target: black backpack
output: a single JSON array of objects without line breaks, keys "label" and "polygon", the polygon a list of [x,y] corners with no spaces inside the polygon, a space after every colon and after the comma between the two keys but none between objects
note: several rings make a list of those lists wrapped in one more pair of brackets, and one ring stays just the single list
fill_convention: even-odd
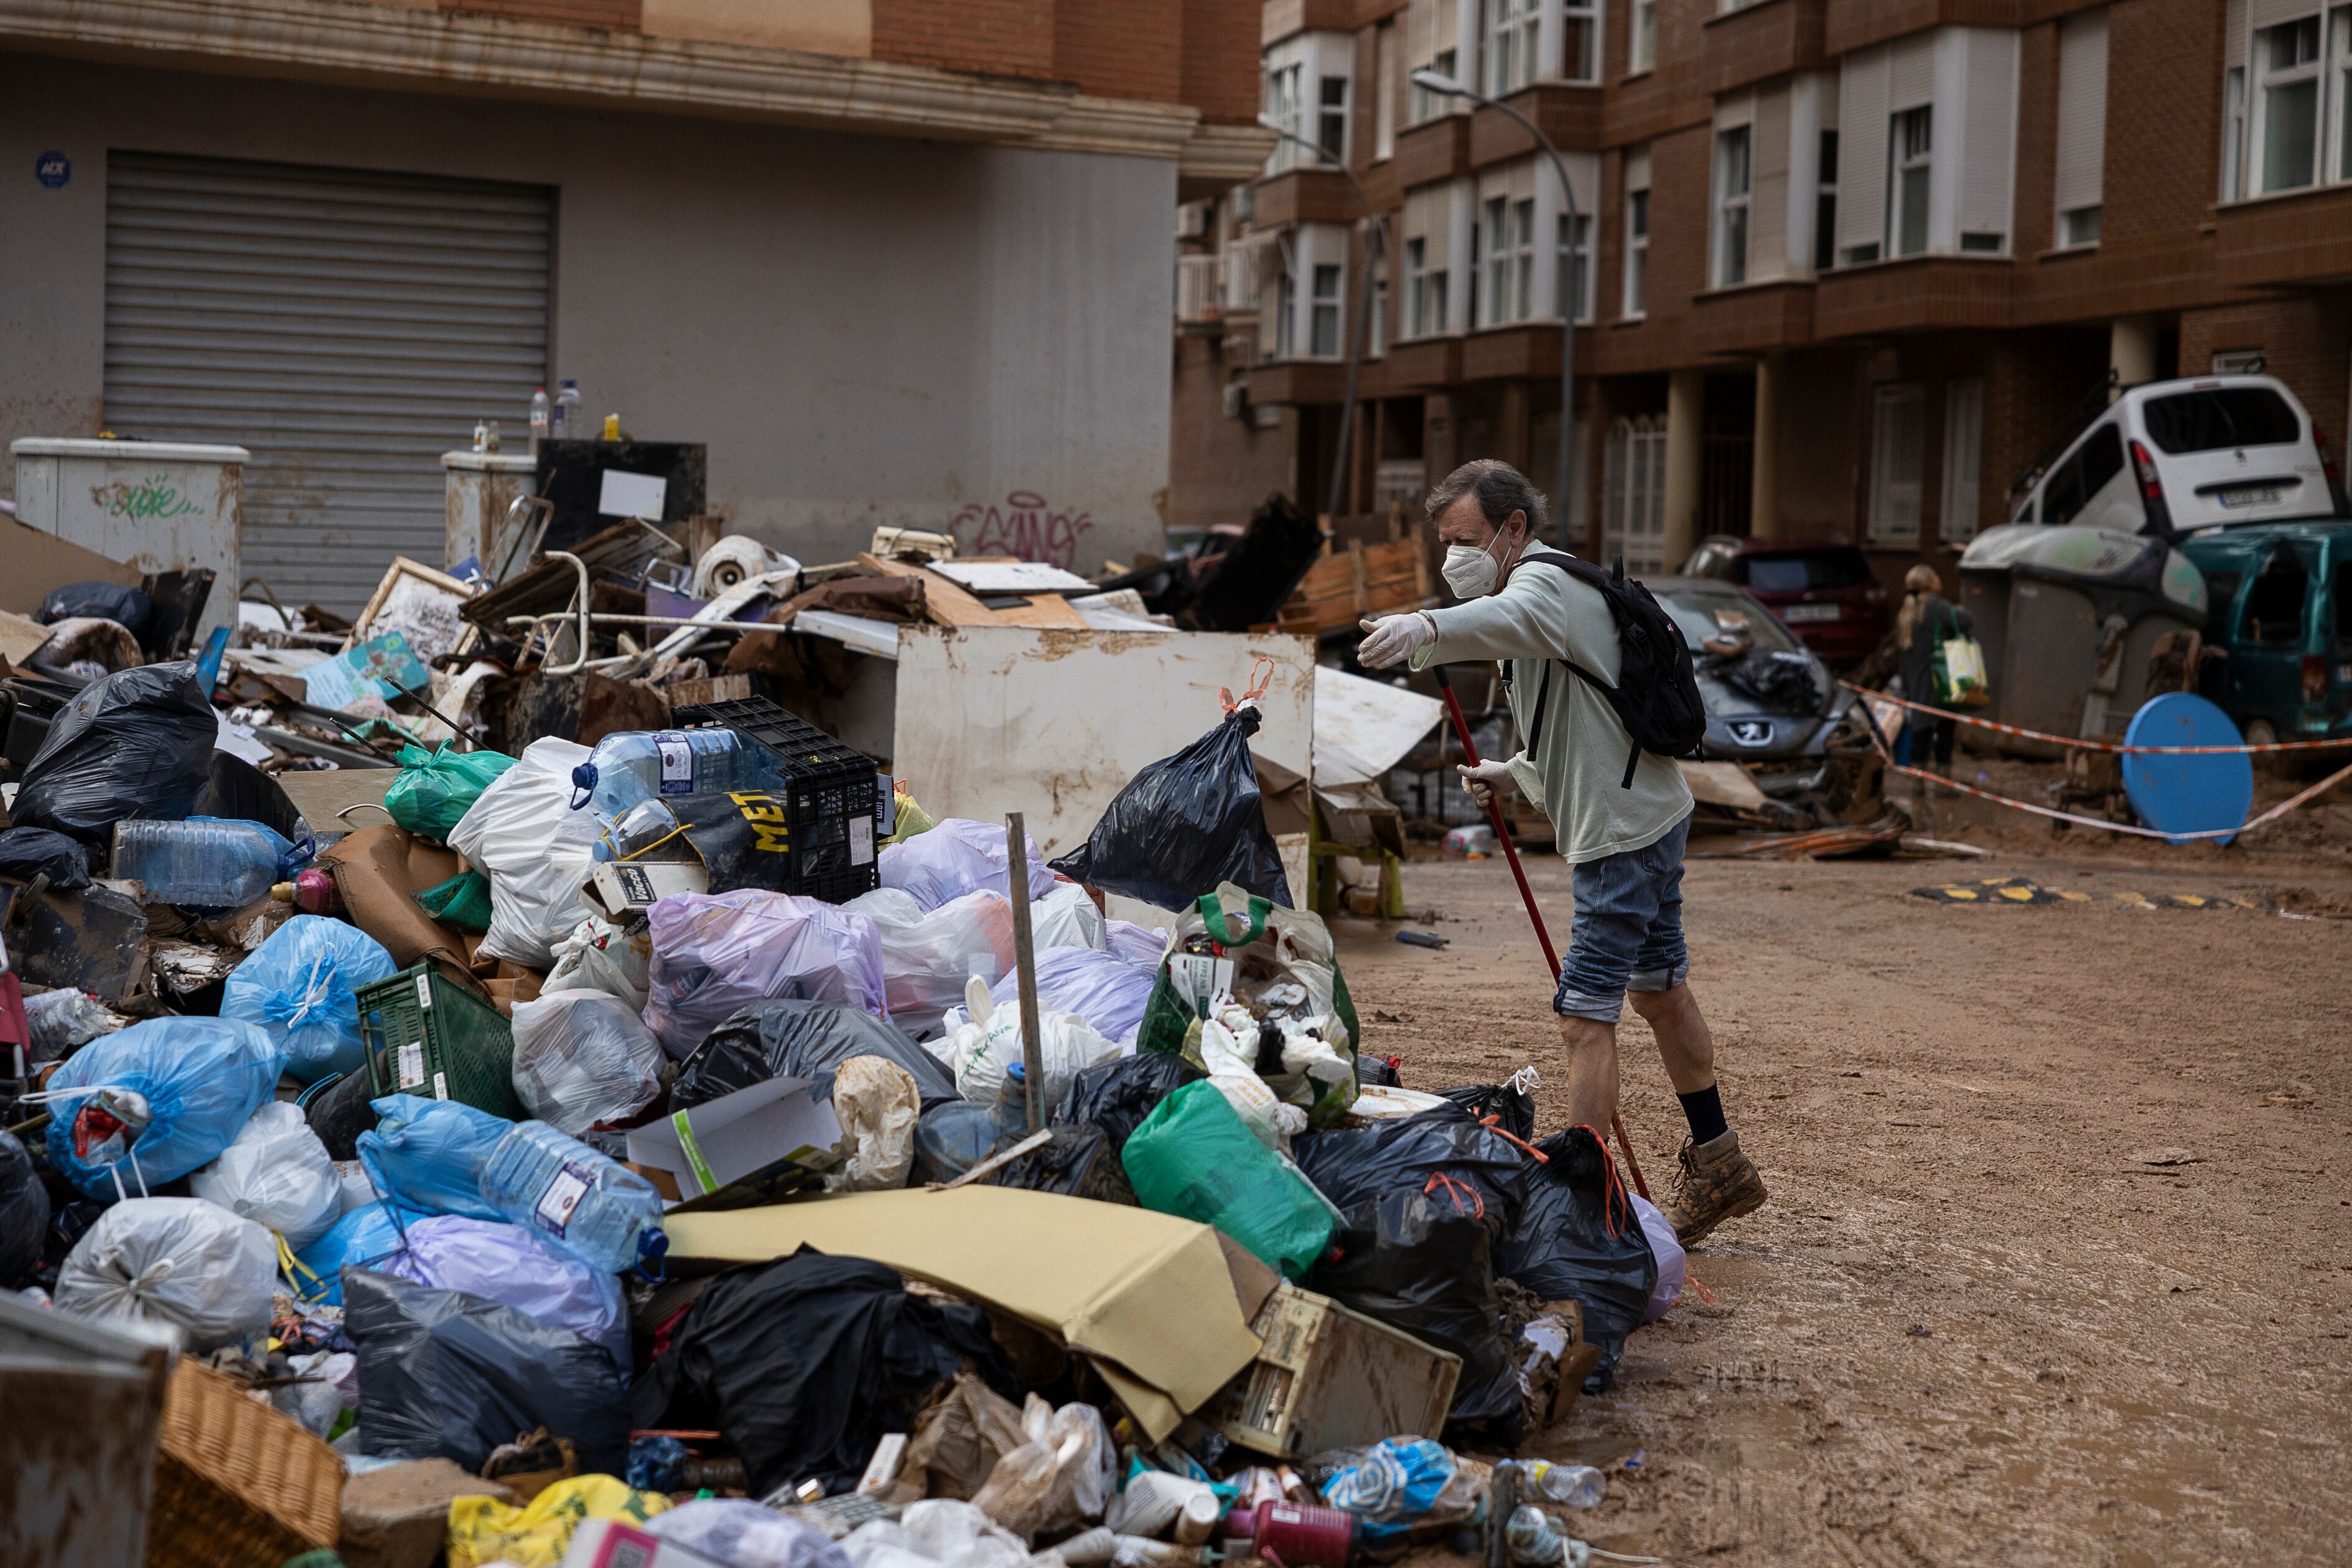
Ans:
[{"label": "black backpack", "polygon": [[1614,686],[1568,658],[1547,662],[1526,750],[1535,752],[1547,709],[1551,662],[1562,663],[1602,695],[1633,740],[1620,787],[1630,788],[1640,756],[1645,750],[1672,759],[1692,755],[1704,734],[1706,718],[1691,656],[1680,628],[1644,585],[1625,576],[1621,555],[1609,571],[1559,552],[1529,551],[1520,560],[1555,567],[1598,590],[1608,604],[1620,637],[1621,676]]}]

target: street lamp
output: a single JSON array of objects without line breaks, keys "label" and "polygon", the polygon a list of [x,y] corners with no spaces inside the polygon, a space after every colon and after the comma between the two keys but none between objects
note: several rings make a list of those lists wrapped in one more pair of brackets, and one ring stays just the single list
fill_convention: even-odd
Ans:
[{"label": "street lamp", "polygon": [[[1580,300],[1559,300],[1562,321],[1561,410],[1559,418],[1554,502],[1559,545],[1564,551],[1570,550],[1570,496],[1573,493],[1571,479],[1571,429],[1575,313]],[[1544,150],[1558,180],[1568,221],[1569,255],[1574,258],[1577,209],[1566,166],[1556,146],[1538,125],[1513,107],[1476,91],[1433,69],[1424,68],[1412,72],[1411,82],[1433,92],[1469,99],[1476,104],[1499,110],[1526,129]],[[1565,278],[1559,291],[1565,294]]]},{"label": "street lamp", "polygon": [[1345,162],[1331,162],[1324,148],[1263,113],[1257,119],[1258,126],[1314,153],[1319,166],[1338,169],[1349,181],[1362,205],[1367,222],[1366,265],[1360,285],[1360,300],[1356,331],[1350,335],[1347,347],[1346,390],[1329,488],[1327,492],[1327,510],[1336,515],[1347,497],[1342,486],[1346,476],[1358,390],[1361,349],[1368,335],[1371,304],[1371,276],[1382,254],[1381,227],[1375,216],[1368,193]]}]

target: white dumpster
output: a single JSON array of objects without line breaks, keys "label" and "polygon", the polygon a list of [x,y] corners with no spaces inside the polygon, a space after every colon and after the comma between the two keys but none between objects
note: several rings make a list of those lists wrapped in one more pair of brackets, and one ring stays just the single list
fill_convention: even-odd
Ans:
[{"label": "white dumpster", "polygon": [[234,626],[240,577],[242,468],[250,454],[242,447],[121,440],[33,437],[12,442],[18,521],[147,572],[210,568],[216,576],[194,639],[198,647],[215,626]]}]

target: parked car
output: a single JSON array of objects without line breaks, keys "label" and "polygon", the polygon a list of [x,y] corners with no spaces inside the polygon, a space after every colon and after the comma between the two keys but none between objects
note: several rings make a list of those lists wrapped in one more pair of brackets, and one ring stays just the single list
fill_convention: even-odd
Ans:
[{"label": "parked car", "polygon": [[2237,374],[2149,383],[2126,389],[2024,491],[2011,521],[2104,528],[2129,533],[2178,534],[2210,526],[2273,521],[2316,515],[2352,516],[2352,507],[2319,427],[2284,384],[2264,374]]},{"label": "parked car", "polygon": [[1741,585],[1767,606],[1809,647],[1832,664],[1858,663],[1876,648],[1889,627],[1887,598],[1858,546],[1832,540],[1763,540],[1718,535],[1704,539],[1682,567],[1683,576],[1718,580]]},{"label": "parked car", "polygon": [[2206,642],[2228,653],[2224,689],[2207,692],[2229,712],[2251,744],[2352,734],[2352,521],[2336,518],[2201,530],[2179,542],[2179,548],[2204,574],[2209,598]]},{"label": "parked car", "polygon": [[[1823,758],[1829,738],[1855,699],[1838,686],[1819,657],[1802,645],[1758,597],[1736,584],[1706,578],[1663,575],[1642,580],[1682,630],[1696,664],[1708,723],[1699,751],[1708,760],[1792,764],[1817,763]],[[1813,780],[1800,769],[1776,780],[1770,774],[1759,780],[1766,789],[1807,787]],[[1727,651],[1744,643],[1744,655]],[[1772,689],[1770,696],[1759,696],[1759,689]]]}]

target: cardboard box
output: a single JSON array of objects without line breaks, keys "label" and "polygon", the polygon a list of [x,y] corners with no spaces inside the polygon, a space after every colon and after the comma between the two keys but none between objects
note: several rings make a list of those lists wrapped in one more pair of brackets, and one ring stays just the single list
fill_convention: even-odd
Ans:
[{"label": "cardboard box", "polygon": [[917,1189],[841,1194],[757,1209],[674,1215],[666,1222],[671,1260],[730,1264],[781,1258],[805,1244],[830,1254],[870,1258],[1057,1333],[1072,1350],[1087,1355],[1155,1440],[1211,1399],[1259,1354],[1260,1340],[1250,1329],[1214,1228],[1152,1211],[1019,1189],[977,1185],[938,1192]]},{"label": "cardboard box", "polygon": [[835,1149],[843,1134],[829,1100],[815,1099],[811,1079],[779,1077],[730,1093],[630,1131],[626,1141],[630,1164],[667,1171],[686,1198],[704,1197],[782,1165],[818,1173],[839,1163]]},{"label": "cardboard box", "polygon": [[682,894],[701,894],[709,891],[709,873],[700,862],[615,861],[597,863],[583,890],[615,922],[624,924],[646,913],[659,899]]},{"label": "cardboard box", "polygon": [[118,562],[53,533],[11,518],[0,517],[0,560],[7,563],[7,571],[0,575],[0,609],[29,616],[37,615],[47,592],[79,582],[100,581],[131,587],[141,587],[145,574],[140,567]]}]

